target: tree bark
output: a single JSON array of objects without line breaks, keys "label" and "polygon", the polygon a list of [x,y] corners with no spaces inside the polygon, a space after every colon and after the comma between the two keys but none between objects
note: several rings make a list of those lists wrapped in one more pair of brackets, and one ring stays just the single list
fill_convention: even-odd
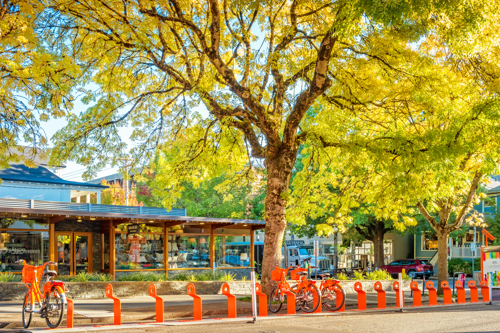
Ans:
[{"label": "tree bark", "polygon": [[437,231],[438,241],[438,294],[442,295],[443,293],[441,286],[442,281],[448,281],[448,242],[449,234],[446,229],[439,226]]},{"label": "tree bark", "polygon": [[286,226],[286,200],[282,195],[288,190],[293,166],[296,158],[296,153],[290,153],[288,154],[280,154],[274,159],[266,159],[266,167],[268,175],[266,196],[265,203],[265,221],[266,221],[261,281],[262,287],[266,294],[270,293],[274,285],[272,278],[272,271],[280,264],[282,252],[282,242]]},{"label": "tree bark", "polygon": [[375,232],[374,236],[372,240],[374,247],[374,263],[375,267],[379,267],[384,265],[384,227],[382,224],[382,229],[377,229]]}]

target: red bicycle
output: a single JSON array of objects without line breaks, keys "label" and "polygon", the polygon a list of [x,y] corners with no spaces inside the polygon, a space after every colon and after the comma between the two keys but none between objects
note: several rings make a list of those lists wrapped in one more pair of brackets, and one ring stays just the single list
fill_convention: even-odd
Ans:
[{"label": "red bicycle", "polygon": [[[15,263],[20,263],[24,264],[22,272],[22,280],[28,288],[23,304],[22,315],[22,319],[24,328],[28,328],[31,322],[33,313],[39,313],[43,319],[44,317],[49,328],[56,328],[60,325],[64,312],[64,308],[67,303],[65,293],[67,290],[62,281],[51,281],[51,278],[57,275],[57,272],[50,270],[45,271],[45,266],[50,265],[58,266],[53,262],[48,262],[41,266],[33,266],[27,265],[23,259]],[[46,282],[43,288],[43,294],[40,289],[40,280],[46,276]],[[38,310],[36,310],[35,302],[38,306]]]}]

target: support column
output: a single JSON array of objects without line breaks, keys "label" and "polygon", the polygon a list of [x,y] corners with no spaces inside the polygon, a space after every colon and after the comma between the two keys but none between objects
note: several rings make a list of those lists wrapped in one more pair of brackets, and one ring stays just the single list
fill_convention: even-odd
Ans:
[{"label": "support column", "polygon": [[[56,262],[57,262],[56,254],[56,250],[57,244],[55,233],[55,223],[49,220],[49,261]],[[55,269],[51,265],[50,269]]]},{"label": "support column", "polygon": [[214,267],[215,257],[215,229],[213,225],[211,225],[210,228],[210,268],[212,268]]},{"label": "support column", "polygon": [[164,223],[164,263],[165,273],[168,277],[168,259],[169,255],[168,248],[168,230],[167,223]]},{"label": "support column", "polygon": [[255,267],[255,262],[254,251],[255,247],[254,245],[255,235],[255,231],[252,229],[250,229],[250,267]]},{"label": "support column", "polygon": [[115,247],[115,229],[114,222],[112,219],[110,222],[110,230],[109,234],[110,240],[110,251],[109,255],[110,265],[110,274],[113,278],[114,281],[115,279],[115,256],[116,252]]}]

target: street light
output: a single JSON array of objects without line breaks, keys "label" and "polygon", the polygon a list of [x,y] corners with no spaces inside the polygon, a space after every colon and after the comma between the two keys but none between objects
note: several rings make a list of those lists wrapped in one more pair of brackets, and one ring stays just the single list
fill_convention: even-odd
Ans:
[{"label": "street light", "polygon": [[334,269],[334,274],[336,274],[338,267],[338,260],[337,243],[337,233],[339,229],[338,228],[336,224],[335,224],[333,228],[334,234],[334,256],[335,260]]}]

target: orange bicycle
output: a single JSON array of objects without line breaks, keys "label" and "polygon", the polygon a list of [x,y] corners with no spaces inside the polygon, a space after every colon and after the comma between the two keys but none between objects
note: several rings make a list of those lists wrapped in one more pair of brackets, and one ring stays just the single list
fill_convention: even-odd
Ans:
[{"label": "orange bicycle", "polygon": [[[271,312],[276,313],[281,309],[282,305],[286,298],[286,294],[284,292],[285,286],[289,287],[286,277],[290,269],[295,268],[294,270],[290,272],[291,278],[297,281],[296,285],[290,287],[290,292],[294,292],[296,303],[295,305],[297,310],[301,309],[305,312],[309,313],[313,312],[318,308],[321,301],[321,295],[315,283],[315,281],[309,280],[304,276],[307,275],[307,269],[294,266],[290,266],[288,269],[284,269],[277,267],[272,273],[272,279],[278,282],[278,285],[272,291],[269,298],[269,308]],[[314,293],[317,295],[315,303]]]},{"label": "orange bicycle", "polygon": [[320,286],[322,305],[329,311],[336,311],[342,308],[345,302],[346,293],[340,284],[340,281],[338,280],[329,279],[330,275],[329,273],[319,274],[322,278]]},{"label": "orange bicycle", "polygon": [[[28,288],[23,305],[22,314],[23,326],[27,329],[30,325],[33,313],[39,313],[46,321],[49,328],[56,328],[60,325],[64,312],[64,308],[67,303],[65,293],[66,289],[62,281],[51,281],[51,278],[57,275],[57,272],[50,270],[45,271],[45,266],[50,265],[58,266],[53,262],[48,262],[41,266],[28,266],[24,260],[20,260],[15,263],[25,264],[22,271],[22,281]],[[43,294],[40,289],[40,280],[46,276],[46,282],[43,288]],[[38,310],[36,310],[35,302],[38,306]]]}]

